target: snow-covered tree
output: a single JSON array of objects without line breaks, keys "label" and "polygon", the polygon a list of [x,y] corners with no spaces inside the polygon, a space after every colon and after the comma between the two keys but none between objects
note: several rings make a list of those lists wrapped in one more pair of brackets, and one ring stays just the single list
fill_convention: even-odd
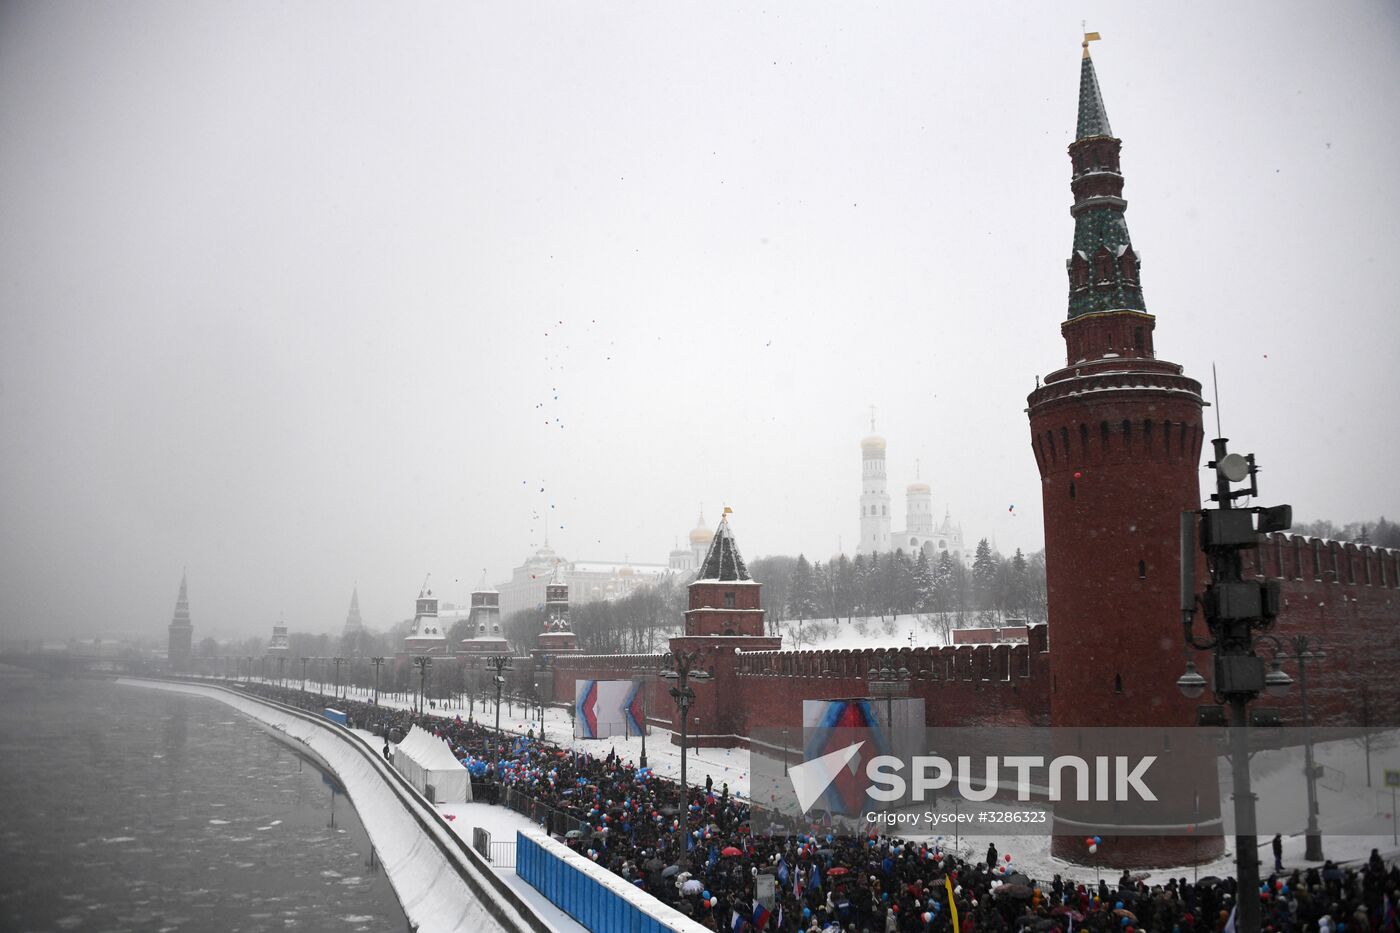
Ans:
[{"label": "snow-covered tree", "polygon": [[920,612],[928,612],[933,610],[934,569],[928,557],[928,552],[921,549],[914,567],[914,600],[913,611]]},{"label": "snow-covered tree", "polygon": [[976,549],[972,570],[972,585],[975,608],[979,613],[979,619],[985,624],[991,624],[996,618],[996,581],[999,558],[991,548],[987,539],[983,538],[979,542]]},{"label": "snow-covered tree", "polygon": [[813,618],[816,610],[816,586],[811,563],[800,553],[795,563],[790,581],[788,596],[787,618],[803,620]]}]

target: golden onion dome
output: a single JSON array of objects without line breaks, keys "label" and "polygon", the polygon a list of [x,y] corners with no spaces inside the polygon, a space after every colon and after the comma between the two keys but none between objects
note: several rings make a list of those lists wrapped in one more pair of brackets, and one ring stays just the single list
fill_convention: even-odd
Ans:
[{"label": "golden onion dome", "polygon": [[911,495],[916,494],[929,494],[931,491],[929,485],[921,482],[917,482],[907,485],[906,493]]},{"label": "golden onion dome", "polygon": [[713,531],[704,524],[702,516],[699,523],[689,534],[689,540],[692,545],[708,545],[713,539]]},{"label": "golden onion dome", "polygon": [[863,450],[884,450],[886,447],[885,439],[877,435],[870,435],[861,440],[861,446]]}]

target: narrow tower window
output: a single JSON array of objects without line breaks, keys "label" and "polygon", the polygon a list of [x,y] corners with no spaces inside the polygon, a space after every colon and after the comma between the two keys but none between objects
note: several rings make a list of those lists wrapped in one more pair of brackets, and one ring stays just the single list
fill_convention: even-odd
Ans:
[{"label": "narrow tower window", "polygon": [[1139,560],[1138,565],[1138,575],[1140,579],[1146,579],[1147,573],[1146,565],[1144,560]]},{"label": "narrow tower window", "polygon": [[1121,674],[1116,673],[1114,679],[1114,692],[1122,695],[1123,691],[1122,679]]},{"label": "narrow tower window", "polygon": [[1069,495],[1071,499],[1077,499],[1077,488],[1075,483],[1072,480],[1069,486]]}]

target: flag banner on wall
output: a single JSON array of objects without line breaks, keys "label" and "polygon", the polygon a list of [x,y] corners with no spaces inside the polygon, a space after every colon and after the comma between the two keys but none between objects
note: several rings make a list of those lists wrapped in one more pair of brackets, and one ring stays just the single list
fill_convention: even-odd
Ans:
[{"label": "flag banner on wall", "polygon": [[637,736],[641,734],[644,718],[642,686],[640,682],[625,680],[576,680],[574,737],[588,739],[600,739]]}]

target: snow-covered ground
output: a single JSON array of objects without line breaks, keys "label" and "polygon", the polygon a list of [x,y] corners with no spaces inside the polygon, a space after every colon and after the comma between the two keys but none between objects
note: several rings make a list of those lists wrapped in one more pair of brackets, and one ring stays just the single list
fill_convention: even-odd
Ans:
[{"label": "snow-covered ground", "polygon": [[[946,629],[936,614],[905,614],[897,617],[856,617],[852,619],[786,620],[779,624],[785,650],[819,650],[944,646],[947,642]],[[971,627],[975,624],[967,620],[960,626],[948,618],[946,627]]]},{"label": "snow-covered ground", "polygon": [[[514,844],[517,831],[538,832],[539,828],[524,816],[508,808],[484,803],[447,803],[437,805],[438,811],[448,818],[454,832],[470,845],[472,841],[472,829],[481,827],[490,833],[493,843],[507,843],[509,848],[498,847],[498,852],[512,856],[493,861],[492,866],[500,878],[520,895],[552,927],[565,933],[582,933],[586,929],[547,899],[541,893],[515,874],[513,858]],[[371,735],[371,741],[380,741]]]}]

